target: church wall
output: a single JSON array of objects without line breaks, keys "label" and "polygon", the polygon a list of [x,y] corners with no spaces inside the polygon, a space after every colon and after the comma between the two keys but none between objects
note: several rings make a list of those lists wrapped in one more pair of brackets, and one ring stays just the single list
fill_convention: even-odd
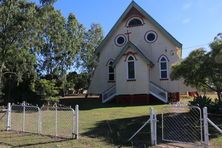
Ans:
[{"label": "church wall", "polygon": [[148,77],[149,72],[148,70],[149,68],[147,64],[137,55],[135,55],[137,59],[136,61],[135,59],[135,81],[130,80],[127,80],[127,61],[125,61],[125,60],[126,57],[124,55],[116,66],[116,85],[117,95],[124,95],[129,94],[127,95],[136,94],[148,94],[149,92],[149,75]]},{"label": "church wall", "polygon": [[[135,27],[126,27],[126,22],[121,23],[120,25],[113,34],[113,35],[106,43],[100,53],[99,62],[92,78],[91,84],[89,89],[89,93],[93,93],[100,94],[116,83],[108,83],[108,69],[107,62],[111,59],[115,59],[118,55],[124,46],[120,47],[116,46],[115,41],[114,43],[115,37],[119,34],[124,34],[128,38],[127,34],[124,33],[129,32],[129,40],[134,44],[154,63],[154,67],[149,69],[150,73],[148,75],[148,71],[144,71],[144,65],[140,63],[137,67],[136,73],[145,73],[140,77],[143,77],[143,80],[137,80],[142,82],[140,88],[135,86],[131,85],[138,82],[133,82],[125,89],[121,86],[125,85],[126,67],[123,68],[123,63],[117,64],[116,72],[116,76],[118,76],[116,80],[117,86],[117,91],[119,94],[123,93],[123,94],[127,93],[131,94],[136,93],[141,93],[143,90],[143,94],[148,91],[148,84],[149,80],[153,81],[156,84],[170,92],[180,92],[186,89],[189,90],[193,90],[185,86],[181,80],[177,81],[171,81],[170,78],[167,80],[160,80],[159,64],[158,60],[161,55],[165,55],[169,59],[168,68],[169,66],[168,77],[171,71],[171,66],[176,63],[180,59],[176,52],[176,46],[164,35],[155,26],[145,19],[144,21],[145,23],[144,25]],[[147,43],[144,38],[146,32],[152,30],[156,32],[158,36],[157,40],[153,43]]]}]

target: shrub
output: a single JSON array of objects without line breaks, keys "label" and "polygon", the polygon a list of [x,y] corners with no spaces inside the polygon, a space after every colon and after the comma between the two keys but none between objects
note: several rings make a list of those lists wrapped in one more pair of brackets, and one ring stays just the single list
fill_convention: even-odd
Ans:
[{"label": "shrub", "polygon": [[206,107],[208,108],[208,112],[213,113],[221,114],[222,112],[222,101],[220,101],[217,99],[214,100],[216,101],[212,101],[212,99],[208,97],[204,96],[197,96],[199,97],[195,97],[193,100],[193,101],[188,102],[190,103],[190,105],[194,106],[198,106],[202,109],[204,108],[202,107]]},{"label": "shrub", "polygon": [[220,101],[217,99],[215,99],[215,102],[213,102],[212,106],[210,111],[214,113],[218,113],[222,114],[222,101]]},{"label": "shrub", "polygon": [[211,99],[211,98],[204,96],[199,96],[197,97],[196,97],[192,100],[194,101],[189,101],[190,105],[195,106],[199,106],[202,110],[203,107],[207,107],[208,109],[212,109],[211,108],[213,104],[212,100]]}]

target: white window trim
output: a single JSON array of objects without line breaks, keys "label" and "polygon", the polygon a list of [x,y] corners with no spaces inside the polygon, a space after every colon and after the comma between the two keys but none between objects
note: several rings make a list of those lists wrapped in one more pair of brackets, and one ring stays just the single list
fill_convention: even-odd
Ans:
[{"label": "white window trim", "polygon": [[[108,67],[108,81],[115,81],[115,69],[113,67],[113,72],[110,72],[109,69],[111,65],[110,63],[112,62],[113,63],[112,59],[110,62],[109,60]],[[110,74],[113,74],[114,75],[114,79],[112,80],[110,80]]]},{"label": "white window trim", "polygon": [[137,19],[141,21],[143,26],[144,22],[143,19],[139,18],[141,17],[136,16],[131,18],[127,21],[127,27],[129,27],[130,20],[131,22],[133,19]]},{"label": "white window trim", "polygon": [[[133,55],[129,55],[127,58],[126,67],[127,79],[128,81],[132,81],[136,80],[136,66],[135,57]],[[129,76],[128,69],[129,71],[128,66],[128,62],[132,62],[133,60],[134,64],[134,78],[129,78]],[[134,59],[132,60],[128,60],[129,57],[132,57]]]},{"label": "white window trim", "polygon": [[[165,79],[169,79],[169,71],[168,66],[169,64],[167,63],[169,63],[167,58],[165,57],[167,56],[161,56],[159,59],[159,73],[160,79],[164,80]],[[166,71],[167,73],[167,77],[166,78],[162,78],[161,73],[162,71]],[[166,69],[162,70],[164,69],[161,69],[161,63],[166,63]],[[165,60],[164,62],[160,60],[163,58],[165,58],[166,62]]]}]

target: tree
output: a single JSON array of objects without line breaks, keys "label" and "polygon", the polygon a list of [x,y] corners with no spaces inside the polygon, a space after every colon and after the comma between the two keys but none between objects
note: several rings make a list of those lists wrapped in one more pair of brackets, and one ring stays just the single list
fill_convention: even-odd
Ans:
[{"label": "tree", "polygon": [[185,60],[174,66],[171,75],[172,80],[177,80],[183,78],[185,83],[185,84],[198,88],[203,87],[201,88],[206,88],[216,92],[218,96],[219,101],[222,101],[222,64],[220,63],[221,59],[218,58],[218,55],[220,55],[222,51],[222,40],[220,39],[216,39],[210,44],[211,50],[212,51],[207,52],[203,49],[202,48],[195,50],[192,52],[190,54]]},{"label": "tree", "polygon": [[87,81],[87,85],[89,84],[90,78],[91,75],[96,65],[95,60],[96,56],[95,54],[95,50],[101,42],[103,39],[103,34],[102,27],[98,24],[92,24],[90,29],[85,33],[84,37],[84,41],[81,49],[80,56],[80,63],[82,72],[84,72],[88,74]]},{"label": "tree", "polygon": [[35,56],[33,53],[33,47],[36,41],[37,33],[36,35],[37,29],[38,24],[36,20],[37,19],[38,10],[35,4],[31,2],[28,2],[24,0],[0,0],[0,20],[1,18],[0,25],[0,95],[4,86],[4,82],[9,82],[7,78],[13,77],[17,84],[21,82],[25,78],[35,74],[35,69],[36,61]]},{"label": "tree", "polygon": [[56,102],[60,101],[59,100],[58,93],[59,95],[59,88],[55,86],[57,85],[54,83],[57,83],[53,80],[41,79],[36,82],[37,83],[36,85],[36,89],[38,92],[41,97],[42,95],[42,99],[46,101],[47,101],[48,104]]}]

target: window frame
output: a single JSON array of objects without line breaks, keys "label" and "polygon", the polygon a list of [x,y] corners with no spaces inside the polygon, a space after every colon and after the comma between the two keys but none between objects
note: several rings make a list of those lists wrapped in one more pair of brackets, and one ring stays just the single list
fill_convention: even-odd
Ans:
[{"label": "window frame", "polygon": [[[169,62],[167,57],[163,55],[163,56],[162,55],[159,59],[159,72],[160,80],[168,80],[169,78],[169,67],[168,69],[169,65]],[[166,64],[166,68],[164,69],[161,68],[161,64],[163,63]],[[166,72],[166,77],[162,77],[162,72]],[[163,57],[164,58],[166,60],[162,61]]]},{"label": "window frame", "polygon": [[[153,43],[157,41],[158,37],[157,31],[156,33],[154,30],[150,30],[146,32],[144,36],[144,40],[148,43]],[[149,41],[147,38],[147,36],[151,33],[155,35],[155,39],[153,41]]]},{"label": "window frame", "polygon": [[[114,82],[115,80],[115,70],[113,66],[113,62],[111,59],[108,63],[108,82]],[[113,79],[109,79],[111,78],[110,75],[113,75]],[[114,69],[113,70],[113,72],[110,71],[110,68]]]},{"label": "window frame", "polygon": [[[136,67],[135,57],[133,55],[129,55],[127,58],[127,65],[126,63],[127,71],[127,81],[135,81],[136,79],[136,69],[135,71]],[[129,78],[130,74],[129,76],[129,63],[132,63],[133,61],[133,71],[134,77],[133,78]],[[131,60],[132,59],[129,60],[130,57],[134,58]]]},{"label": "window frame", "polygon": [[[129,18],[127,22],[126,27],[131,27],[143,26],[144,24],[144,23],[143,19],[138,16],[134,16],[130,18]],[[140,21],[142,23],[140,25],[130,26],[129,25],[129,24],[132,20],[136,19]]]},{"label": "window frame", "polygon": [[[125,45],[127,41],[127,39],[125,35],[123,34],[119,34],[115,37],[114,42],[117,47],[121,47]],[[122,37],[124,40],[125,41],[121,44],[120,45],[117,41],[119,37]]]}]

